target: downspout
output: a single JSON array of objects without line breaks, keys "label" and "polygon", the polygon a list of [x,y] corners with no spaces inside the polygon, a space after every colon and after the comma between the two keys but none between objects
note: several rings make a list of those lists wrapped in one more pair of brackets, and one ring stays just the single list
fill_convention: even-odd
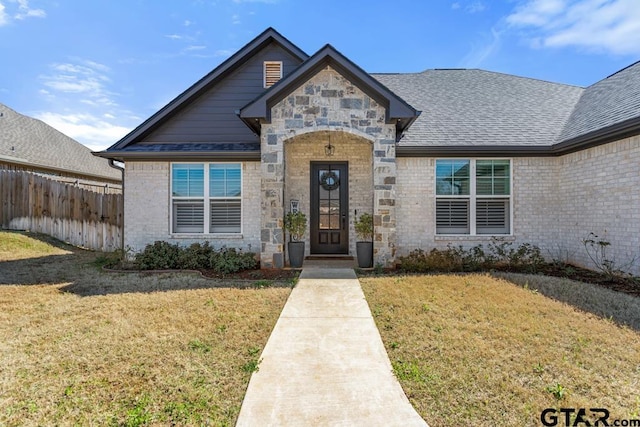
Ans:
[{"label": "downspout", "polygon": [[123,204],[122,219],[122,229],[120,243],[120,248],[122,252],[122,256],[125,256],[124,245],[124,229],[125,229],[124,225],[125,220],[124,211],[124,201],[125,179],[125,171],[124,167],[116,166],[113,159],[108,159],[109,166],[120,171],[121,173],[121,180]]}]

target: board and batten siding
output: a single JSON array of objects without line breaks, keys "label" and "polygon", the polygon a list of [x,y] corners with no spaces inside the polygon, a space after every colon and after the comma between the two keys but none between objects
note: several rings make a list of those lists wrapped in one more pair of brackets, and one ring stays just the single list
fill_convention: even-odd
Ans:
[{"label": "board and batten siding", "polygon": [[177,143],[181,142],[202,143],[218,142],[233,143],[259,142],[259,138],[238,118],[235,112],[253,100],[264,91],[263,67],[264,61],[283,61],[283,73],[285,77],[300,64],[300,60],[288,52],[276,43],[272,43],[253,56],[232,73],[220,80],[210,89],[146,137],[138,144],[153,143]]}]

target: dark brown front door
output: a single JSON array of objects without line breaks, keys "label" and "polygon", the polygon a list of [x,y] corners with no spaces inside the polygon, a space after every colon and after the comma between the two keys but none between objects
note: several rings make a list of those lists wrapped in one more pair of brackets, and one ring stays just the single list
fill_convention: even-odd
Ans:
[{"label": "dark brown front door", "polygon": [[348,162],[311,162],[311,222],[310,226],[311,232],[311,254],[348,254]]}]

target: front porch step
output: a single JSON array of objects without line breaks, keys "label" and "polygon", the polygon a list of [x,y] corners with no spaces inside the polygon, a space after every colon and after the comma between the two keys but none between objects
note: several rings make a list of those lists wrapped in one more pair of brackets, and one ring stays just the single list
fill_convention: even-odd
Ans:
[{"label": "front porch step", "polygon": [[320,254],[316,255],[309,255],[305,257],[305,260],[350,260],[350,261],[354,260],[354,257],[349,255],[333,254]]}]

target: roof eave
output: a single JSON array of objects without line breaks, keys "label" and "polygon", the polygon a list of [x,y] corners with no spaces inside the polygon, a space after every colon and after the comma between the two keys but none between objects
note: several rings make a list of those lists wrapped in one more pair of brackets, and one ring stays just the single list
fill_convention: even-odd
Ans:
[{"label": "roof eave", "polygon": [[627,120],[572,138],[565,140],[553,145],[553,150],[561,154],[566,154],[577,151],[611,142],[640,134],[640,115]]},{"label": "roof eave", "polygon": [[482,146],[467,145],[453,146],[405,146],[399,145],[396,149],[396,156],[399,157],[504,157],[511,156],[515,157],[536,156],[553,156],[549,146],[512,146],[504,145]]},{"label": "roof eave", "polygon": [[158,160],[171,161],[179,161],[183,160],[187,161],[200,160],[204,158],[211,158],[225,160],[252,161],[258,161],[262,158],[260,152],[254,151],[249,152],[245,151],[177,151],[153,152],[134,152],[121,150],[119,151],[110,151],[92,152],[93,155],[104,158],[124,162],[128,160],[147,161],[154,161]]}]

